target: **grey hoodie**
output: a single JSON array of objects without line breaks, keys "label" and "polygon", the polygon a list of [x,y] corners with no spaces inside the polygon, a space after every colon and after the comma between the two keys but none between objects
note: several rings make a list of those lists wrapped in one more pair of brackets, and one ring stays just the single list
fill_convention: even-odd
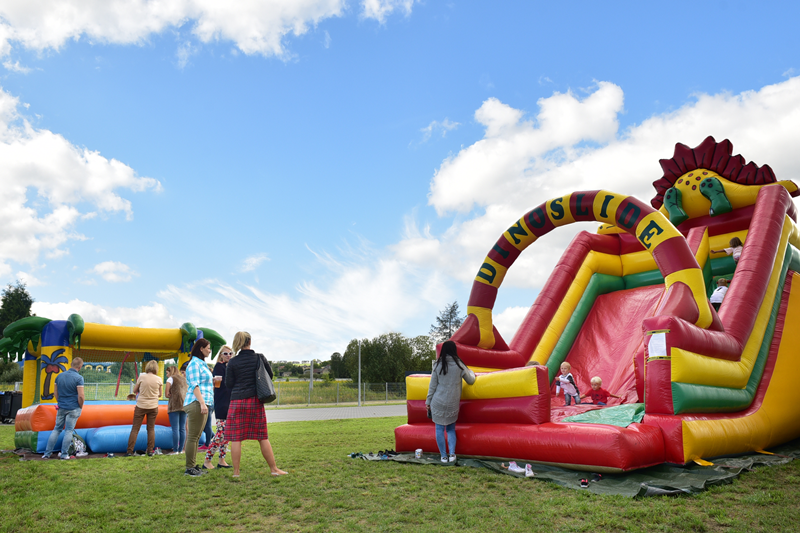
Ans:
[{"label": "grey hoodie", "polygon": [[449,425],[457,421],[459,411],[462,386],[462,378],[470,385],[475,383],[476,377],[473,371],[465,367],[461,369],[453,359],[448,358],[447,374],[440,374],[441,360],[437,361],[433,368],[429,389],[425,405],[430,406],[434,423],[441,425]]}]

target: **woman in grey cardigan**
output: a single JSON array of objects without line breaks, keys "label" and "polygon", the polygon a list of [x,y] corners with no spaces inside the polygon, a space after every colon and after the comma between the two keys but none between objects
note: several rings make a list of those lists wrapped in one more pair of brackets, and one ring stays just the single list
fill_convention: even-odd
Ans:
[{"label": "woman in grey cardigan", "polygon": [[[473,371],[466,367],[458,357],[456,345],[453,341],[446,341],[442,346],[440,356],[433,368],[426,403],[429,413],[429,417],[435,422],[437,445],[440,451],[442,463],[455,462],[456,435],[455,426],[459,411],[462,386],[462,378],[470,385],[474,384],[476,377]],[[449,459],[445,443],[445,431],[449,450]]]}]

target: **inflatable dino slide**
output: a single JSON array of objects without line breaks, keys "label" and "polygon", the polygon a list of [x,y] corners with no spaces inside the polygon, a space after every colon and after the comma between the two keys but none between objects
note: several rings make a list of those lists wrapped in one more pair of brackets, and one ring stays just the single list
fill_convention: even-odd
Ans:
[{"label": "inflatable dino slide", "polygon": [[[494,244],[479,269],[471,290],[466,321],[453,337],[462,360],[479,374],[474,386],[463,385],[457,432],[459,455],[517,459],[596,471],[621,472],[663,463],[685,464],[693,461],[704,465],[715,456],[762,451],[800,436],[800,403],[794,399],[800,368],[800,241],[793,198],[799,191],[792,181],[778,181],[769,165],[758,166],[733,153],[732,143],[708,138],[694,149],[677,143],[673,158],[660,161],[664,176],[653,183],[657,193],[648,206],[636,198],[604,190],[575,192],[543,203],[520,218]],[[579,221],[600,221],[597,233],[580,232],[567,248],[509,344],[492,324],[492,309],[505,273],[528,246],[555,228]],[[430,376],[416,375],[407,377],[408,423],[395,429],[396,450],[437,452],[433,424],[426,417],[425,402]],[[620,396],[605,407],[584,404],[569,406],[555,392],[554,380],[563,361],[570,362],[580,393],[589,392],[591,377],[601,376],[604,388]],[[718,313],[707,300],[721,276],[731,282]],[[736,236],[745,244],[738,264],[722,250]]]}]

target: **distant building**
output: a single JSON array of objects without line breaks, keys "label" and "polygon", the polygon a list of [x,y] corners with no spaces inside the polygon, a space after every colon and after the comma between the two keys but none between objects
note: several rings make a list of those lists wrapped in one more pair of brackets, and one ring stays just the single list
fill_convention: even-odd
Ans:
[{"label": "distant building", "polygon": [[111,373],[111,367],[113,363],[108,362],[104,363],[87,363],[83,365],[83,370],[93,370],[98,372]]}]

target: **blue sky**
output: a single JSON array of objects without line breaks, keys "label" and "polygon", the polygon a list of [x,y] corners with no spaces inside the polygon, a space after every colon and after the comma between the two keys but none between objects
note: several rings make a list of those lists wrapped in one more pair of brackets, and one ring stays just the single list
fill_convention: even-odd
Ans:
[{"label": "blue sky", "polygon": [[[695,146],[708,135],[732,140],[735,152],[759,164],[770,164],[780,179],[797,179],[800,129],[800,40],[795,27],[800,9],[794,2],[623,3],[445,2],[402,0],[278,0],[221,4],[202,0],[81,2],[9,0],[0,4],[0,202],[0,283],[26,280],[40,315],[59,320],[77,311],[88,321],[147,327],[176,327],[186,321],[214,328],[230,339],[238,328],[252,332],[259,348],[275,359],[327,358],[353,338],[395,331],[411,336],[426,334],[438,311],[454,299],[465,309],[473,275],[499,234],[532,206],[574,190],[605,188],[649,200],[661,171],[657,159],[670,157],[676,141]],[[586,224],[549,235],[523,254],[503,285],[494,311],[498,328],[508,340],[571,237]]]}]

